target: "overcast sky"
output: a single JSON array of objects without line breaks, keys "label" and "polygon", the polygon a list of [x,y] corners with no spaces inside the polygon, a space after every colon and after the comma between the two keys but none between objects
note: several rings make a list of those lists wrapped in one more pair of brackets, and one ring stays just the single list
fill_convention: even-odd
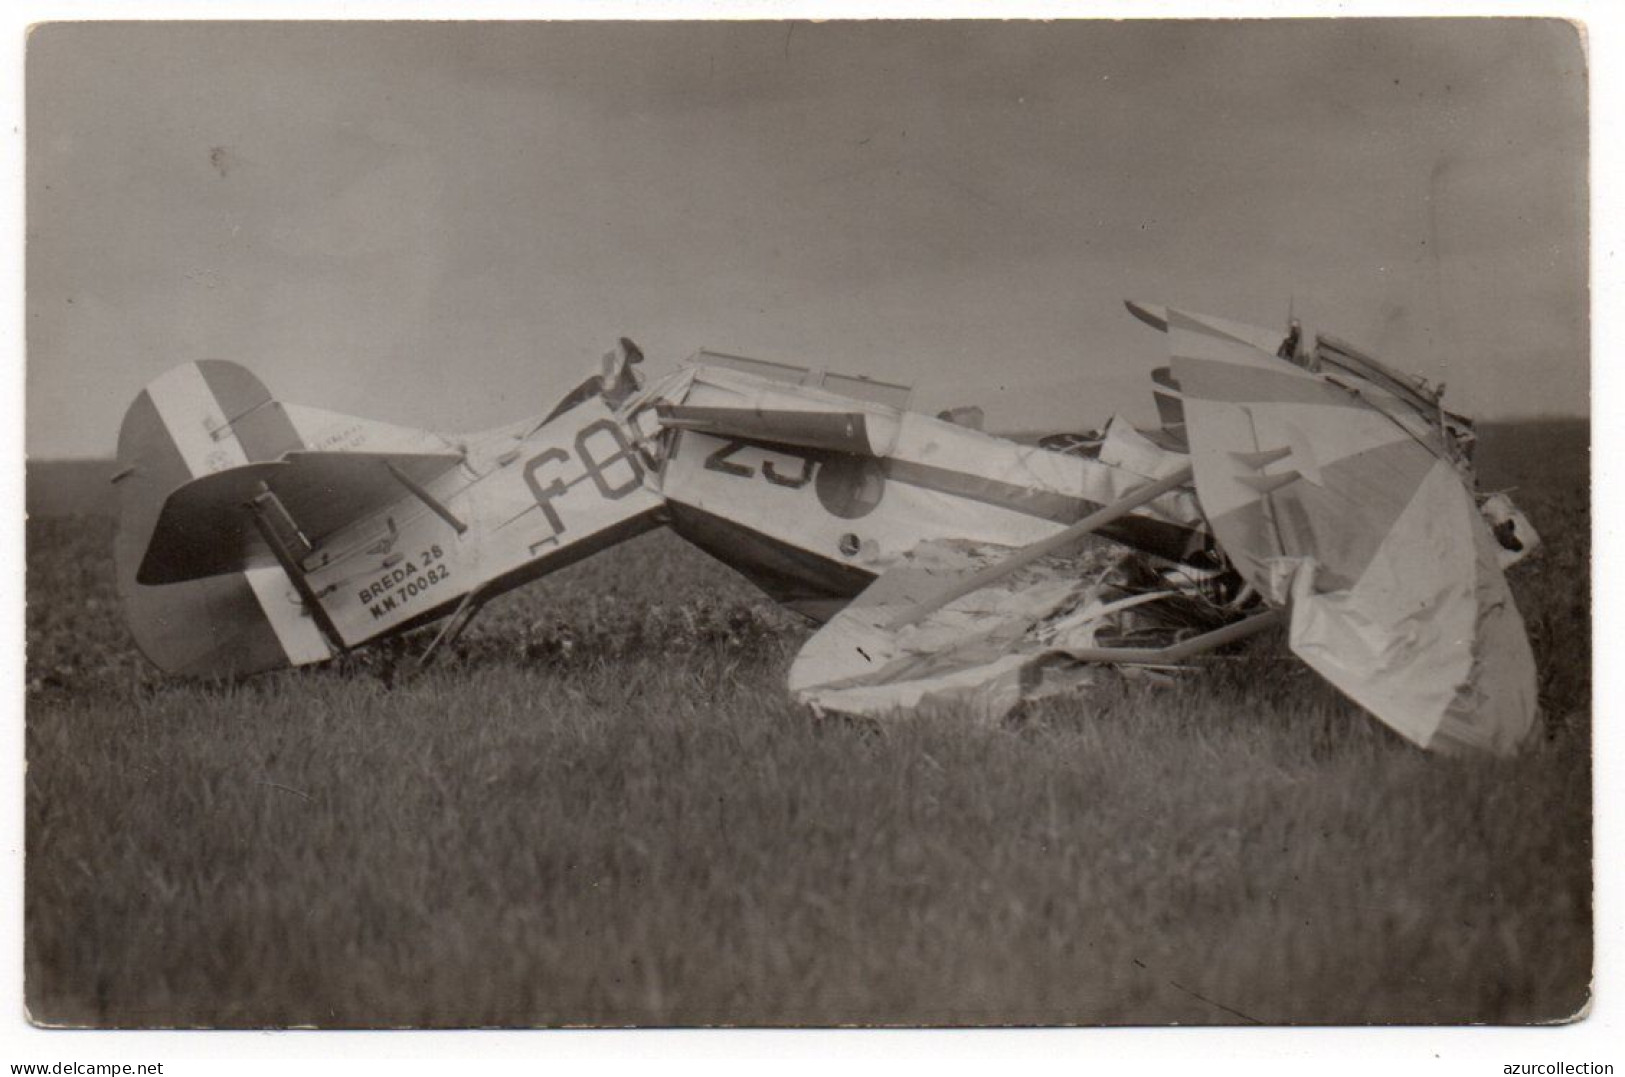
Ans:
[{"label": "overcast sky", "polygon": [[621,334],[639,341],[656,372],[702,346],[916,383],[924,407],[981,402],[998,428],[1088,428],[1117,411],[1150,421],[1149,370],[1164,359],[1163,339],[1122,310],[1129,296],[1268,325],[1284,325],[1289,303],[1305,321],[1450,386],[1449,404],[1481,418],[1587,412],[1586,91],[1583,52],[1575,31],[1555,21],[1335,21],[1271,23],[55,24],[34,31],[28,49],[28,449],[33,456],[111,456],[122,411],[143,384],[173,364],[212,356],[244,363],[284,399],[445,431],[476,429],[544,410]]}]

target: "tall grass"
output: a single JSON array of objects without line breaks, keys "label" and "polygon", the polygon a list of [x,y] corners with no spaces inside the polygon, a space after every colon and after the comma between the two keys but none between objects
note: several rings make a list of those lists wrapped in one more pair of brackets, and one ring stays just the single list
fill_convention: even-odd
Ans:
[{"label": "tall grass", "polygon": [[1417,752],[1364,716],[1266,637],[1240,658],[1169,688],[1121,679],[990,727],[942,713],[882,724],[820,719],[786,701],[782,675],[808,629],[670,535],[654,534],[518,592],[479,622],[450,660],[413,679],[395,674],[412,641],[327,667],[214,685],[168,682],[134,656],[113,608],[106,521],[30,522],[26,961],[28,1003],[37,1021],[107,1025],[305,1025],[1506,1022],[1564,1019],[1586,1003],[1590,964],[1589,621],[1585,484],[1549,460],[1550,480],[1518,495],[1550,545],[1514,582],[1542,670],[1543,736],[1515,761],[1450,760]]}]

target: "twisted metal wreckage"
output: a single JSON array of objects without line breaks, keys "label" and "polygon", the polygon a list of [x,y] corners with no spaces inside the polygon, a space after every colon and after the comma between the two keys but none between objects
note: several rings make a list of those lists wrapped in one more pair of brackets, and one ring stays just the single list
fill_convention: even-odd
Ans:
[{"label": "twisted metal wreckage", "polygon": [[241,675],[323,660],[450,615],[425,657],[438,651],[490,598],[662,523],[742,573],[781,603],[824,623],[792,664],[789,691],[817,708],[875,715],[953,701],[984,717],[1087,682],[1102,666],[1168,668],[1283,622],[1291,651],[1374,716],[1421,747],[1511,754],[1532,730],[1536,713],[1534,656],[1502,571],[1539,541],[1507,498],[1475,491],[1472,424],[1440,406],[1440,393],[1328,336],[1306,340],[1213,318],[1131,303],[1133,314],[1167,335],[1173,361],[1153,374],[1162,427],[1141,431],[1115,418],[1101,433],[1023,444],[974,429],[963,412],[934,417],[907,410],[907,387],[706,352],[645,387],[629,340],[542,418],[455,438],[278,402],[249,371],[219,360],[179,366],[152,382],[128,409],[119,438],[117,569],[126,618],[141,651],[162,670],[181,675]]}]

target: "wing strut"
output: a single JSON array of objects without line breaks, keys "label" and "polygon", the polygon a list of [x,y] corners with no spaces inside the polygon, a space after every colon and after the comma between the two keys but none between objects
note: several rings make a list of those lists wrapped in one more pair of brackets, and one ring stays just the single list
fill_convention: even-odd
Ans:
[{"label": "wing strut", "polygon": [[278,525],[291,529],[293,537],[308,549],[309,545],[275,494],[262,481],[259,493],[245,504],[252,521],[300,597],[304,606],[330,645],[340,654],[347,653],[349,649],[310,585]]},{"label": "wing strut", "polygon": [[393,477],[415,497],[455,530],[460,535],[466,532],[468,528],[467,524],[458,517],[443,503],[437,499],[425,488],[411,478],[392,462],[385,465]]},{"label": "wing strut", "polygon": [[465,594],[455,610],[427,649],[418,659],[418,668],[427,667],[442,646],[448,645],[456,640],[484,604],[483,591],[482,587],[475,587]]},{"label": "wing strut", "polygon": [[1077,541],[1151,501],[1189,482],[1193,473],[1189,464],[1162,478],[1139,487],[1121,499],[1096,511],[1057,534],[1024,547],[1004,559],[946,588],[935,596],[902,613],[886,626],[893,631],[915,623],[959,598],[978,590],[1041,558],[1068,548]]}]

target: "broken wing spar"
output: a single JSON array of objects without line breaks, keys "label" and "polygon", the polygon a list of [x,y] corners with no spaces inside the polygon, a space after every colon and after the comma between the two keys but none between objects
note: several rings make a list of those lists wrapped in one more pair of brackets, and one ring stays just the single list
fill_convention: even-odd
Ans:
[{"label": "broken wing spar", "polygon": [[957,598],[994,583],[1026,565],[1043,557],[1068,550],[1085,537],[1094,534],[1123,516],[1161,496],[1185,485],[1192,477],[1190,466],[1184,466],[1164,477],[1147,483],[1110,505],[1104,507],[1056,535],[1040,541],[969,577],[961,583],[899,615],[888,627],[899,628],[914,623]]}]

